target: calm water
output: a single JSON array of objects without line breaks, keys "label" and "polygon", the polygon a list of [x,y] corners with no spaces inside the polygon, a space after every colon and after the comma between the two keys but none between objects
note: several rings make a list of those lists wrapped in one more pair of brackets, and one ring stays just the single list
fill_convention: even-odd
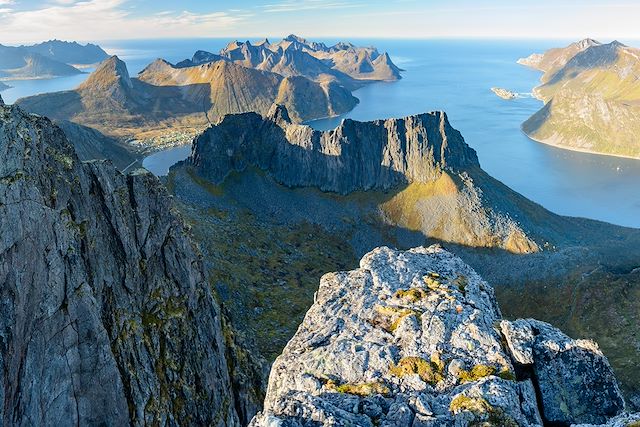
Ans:
[{"label": "calm water", "polygon": [[[358,44],[372,44],[389,52],[396,63],[405,70],[400,82],[372,84],[354,93],[362,101],[353,111],[340,118],[315,121],[310,124],[319,129],[332,129],[345,117],[362,120],[404,116],[434,110],[446,110],[453,126],[460,130],[469,144],[477,150],[481,164],[487,172],[529,198],[560,214],[593,218],[640,228],[640,161],[579,153],[553,148],[530,140],[520,130],[520,124],[541,106],[540,102],[527,96],[511,101],[501,100],[489,90],[497,85],[526,95],[537,84],[540,74],[514,63],[518,58],[556,46],[566,44],[566,41],[516,41],[458,41],[436,40],[425,41],[357,40]],[[130,74],[134,75],[155,58],[162,57],[173,62],[189,57],[198,49],[217,51],[227,43],[227,39],[198,40],[101,42],[108,52],[119,56],[128,63]],[[6,102],[12,102],[18,97],[40,92],[73,88],[84,79],[85,75],[64,79],[8,83],[16,88],[1,93]],[[143,164],[156,174],[166,174],[168,167],[189,155],[190,147],[182,147],[151,155]]]}]

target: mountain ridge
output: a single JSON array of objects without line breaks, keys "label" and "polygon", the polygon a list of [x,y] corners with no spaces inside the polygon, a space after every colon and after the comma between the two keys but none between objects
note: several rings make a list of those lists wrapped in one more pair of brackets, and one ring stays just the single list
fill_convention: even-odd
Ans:
[{"label": "mountain ridge", "polygon": [[188,230],[159,180],[142,168],[124,176],[105,161],[81,162],[61,130],[46,118],[27,114],[16,106],[0,105],[0,220],[4,230],[0,245],[1,316],[0,389],[4,404],[0,406],[0,423],[15,425],[73,425],[96,424],[146,425],[150,423],[197,424],[239,426],[242,419],[245,425],[258,407],[259,385],[252,389],[250,357],[235,347],[232,329],[224,323],[222,309],[212,294],[198,248],[190,239]]},{"label": "mountain ridge", "polygon": [[127,71],[126,64],[114,56],[105,61],[76,90],[46,94],[19,99],[16,103],[27,110],[59,120],[66,120],[94,128],[109,136],[137,141],[138,145],[156,147],[165,143],[165,138],[171,144],[188,142],[210,123],[230,112],[257,111],[265,114],[275,101],[289,106],[293,120],[300,121],[341,114],[353,108],[358,102],[347,89],[332,82],[317,83],[300,76],[286,77],[266,71],[255,70],[225,61],[211,62],[196,66],[177,67],[160,58],[145,68],[137,78],[131,78]]},{"label": "mountain ridge", "polygon": [[591,153],[640,159],[640,144],[636,136],[640,130],[640,52],[617,41],[603,44],[588,40],[562,49],[551,50],[544,56],[561,57],[555,64],[540,67],[545,72],[541,79],[542,84],[534,89],[533,94],[546,104],[523,124],[522,129],[528,136],[537,141],[561,148]]},{"label": "mountain ridge", "polygon": [[109,56],[97,45],[88,44],[83,46],[75,42],[65,42],[57,40],[52,40],[47,42],[28,46],[24,45],[15,47],[0,45],[0,79],[4,80],[21,79],[37,79],[67,76],[83,73],[73,65],[83,67],[100,62]]}]

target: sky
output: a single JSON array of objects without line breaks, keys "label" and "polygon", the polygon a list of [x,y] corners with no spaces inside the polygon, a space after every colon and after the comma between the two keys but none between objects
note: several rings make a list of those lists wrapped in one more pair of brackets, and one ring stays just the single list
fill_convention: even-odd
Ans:
[{"label": "sky", "polygon": [[132,39],[215,37],[278,37],[293,33],[312,38],[493,38],[576,39],[591,37],[606,40],[640,40],[640,0],[615,0],[605,1],[583,0],[342,0],[241,0],[229,1],[205,0],[0,0],[0,44],[14,44],[54,39],[89,41]]}]

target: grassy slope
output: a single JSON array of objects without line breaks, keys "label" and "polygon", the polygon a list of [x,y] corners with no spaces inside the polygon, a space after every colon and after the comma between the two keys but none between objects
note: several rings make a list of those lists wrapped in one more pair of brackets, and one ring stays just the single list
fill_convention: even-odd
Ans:
[{"label": "grassy slope", "polygon": [[[404,248],[435,243],[420,234],[383,222],[376,207],[387,204],[400,195],[403,203],[392,203],[396,215],[402,216],[407,203],[414,204],[416,194],[425,195],[424,188],[385,193],[355,193],[345,197],[309,189],[287,189],[262,176],[247,178],[252,174],[244,173],[230,178],[221,186],[214,186],[187,174],[180,174],[181,179],[170,178],[169,184],[202,247],[214,278],[214,284],[231,313],[233,322],[258,344],[259,353],[272,360],[293,334],[311,303],[322,273],[356,268],[358,258],[372,248],[382,245]],[[571,219],[572,227],[565,239],[552,242],[563,248],[545,247],[545,252],[527,255],[515,255],[500,249],[482,249],[446,244],[448,248],[474,267],[495,287],[502,310],[509,317],[535,317],[561,327],[572,336],[593,338],[599,342],[618,374],[629,396],[640,394],[634,386],[640,383],[635,367],[640,359],[638,310],[640,274],[620,275],[596,272],[583,278],[582,274],[594,270],[599,263],[632,269],[638,257],[638,241],[632,231],[585,220]],[[567,220],[548,213],[534,203],[524,203],[516,193],[505,193],[491,177],[476,177],[476,181],[488,180],[495,192],[502,194],[502,203],[517,206],[537,222],[544,223],[555,233],[567,228]],[[446,180],[433,184],[429,195],[449,194],[455,189]],[[419,224],[409,208],[405,219],[407,226]],[[494,200],[498,196],[487,190],[487,196]]]},{"label": "grassy slope", "polygon": [[590,338],[595,340],[609,359],[628,397],[632,396],[632,404],[636,407],[640,406],[640,339],[640,312],[637,305],[640,300],[640,271],[629,273],[615,273],[600,267],[595,270],[581,273],[577,271],[569,275],[565,280],[555,281],[535,281],[513,286],[496,286],[497,296],[504,315],[509,318],[532,317],[550,322],[575,338]]},{"label": "grassy slope", "polygon": [[551,78],[556,70],[547,72],[543,77],[544,84],[535,89],[535,94],[547,104],[523,124],[523,131],[533,139],[555,146],[581,151],[636,158],[640,158],[640,66],[639,50],[624,47],[619,49],[614,63],[583,69],[581,68],[562,70],[558,76]]}]

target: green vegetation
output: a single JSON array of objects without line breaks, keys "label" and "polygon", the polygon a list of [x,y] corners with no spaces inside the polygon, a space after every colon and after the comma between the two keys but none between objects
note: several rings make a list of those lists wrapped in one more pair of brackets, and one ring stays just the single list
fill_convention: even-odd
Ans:
[{"label": "green vegetation", "polygon": [[411,316],[419,317],[422,314],[416,310],[406,308],[389,306],[382,306],[378,305],[376,308],[376,314],[380,316],[374,323],[379,325],[384,329],[391,333],[396,330],[404,319]]},{"label": "green vegetation", "polygon": [[427,297],[427,290],[420,288],[413,288],[405,290],[398,290],[394,295],[395,298],[406,300],[413,303],[417,302]]},{"label": "green vegetation", "polygon": [[375,395],[381,395],[385,396],[390,394],[390,390],[384,383],[377,381],[373,382],[354,384],[348,383],[336,386],[332,381],[326,384],[332,389],[339,393],[351,394],[364,397]]},{"label": "green vegetation", "polygon": [[[521,286],[515,286],[511,283],[495,285],[496,296],[506,318],[536,318],[550,323],[574,338],[585,338],[595,340],[609,360],[621,383],[623,391],[628,395],[640,393],[640,372],[637,368],[640,355],[638,348],[638,337],[640,333],[640,313],[637,302],[640,301],[640,269],[629,273],[608,271],[601,266],[591,271],[585,269],[555,280],[533,281],[525,283]],[[605,263],[609,261],[603,258],[601,262]]]},{"label": "green vegetation", "polygon": [[473,413],[477,420],[468,425],[471,427],[518,427],[519,425],[513,418],[505,413],[503,409],[499,408],[494,408],[485,398],[475,398],[462,395],[458,395],[450,402],[449,410],[455,414],[466,411]]},{"label": "green vegetation", "polygon": [[480,364],[475,366],[469,371],[463,370],[459,372],[458,377],[462,383],[467,382],[471,382],[479,380],[479,379],[493,375],[496,373],[496,368],[486,365]]},{"label": "green vegetation", "polygon": [[409,375],[419,375],[422,380],[430,384],[434,385],[443,380],[444,378],[444,362],[440,359],[440,355],[438,353],[434,353],[431,357],[431,362],[419,357],[403,357],[396,365],[392,364],[389,370],[390,374],[399,377],[403,377]]},{"label": "green vegetation", "polygon": [[[229,311],[234,325],[245,332],[249,340],[254,339],[260,354],[272,362],[293,335],[313,301],[313,296],[319,285],[319,279],[326,273],[338,270],[348,270],[357,266],[357,259],[350,246],[344,242],[344,236],[329,233],[317,225],[306,223],[287,225],[277,225],[263,222],[248,211],[216,208],[199,209],[180,204],[179,208],[192,230],[193,237],[199,242],[204,254],[212,285]],[[213,194],[219,194],[220,187],[210,186],[204,187]]]}]

